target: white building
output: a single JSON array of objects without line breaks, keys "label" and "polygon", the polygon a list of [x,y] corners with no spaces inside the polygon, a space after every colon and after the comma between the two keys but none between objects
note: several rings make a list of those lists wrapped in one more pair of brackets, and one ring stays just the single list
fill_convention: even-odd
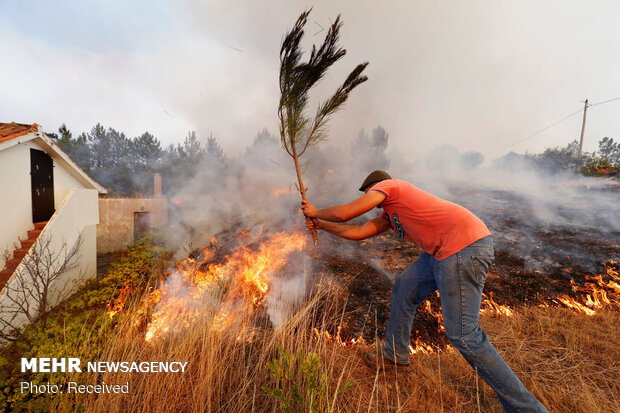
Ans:
[{"label": "white building", "polygon": [[[31,289],[40,289],[41,279],[32,279],[33,257],[43,246],[50,262],[47,274],[35,274],[39,278],[52,277],[46,297],[46,307],[53,306],[69,292],[75,284],[73,279],[96,276],[96,226],[99,222],[98,207],[98,195],[108,192],[84,172],[35,124],[0,123],[0,193],[4,196],[0,205],[0,252],[5,252],[0,258],[0,329],[9,325],[18,327],[31,320],[37,307],[37,302],[23,303]],[[54,273],[71,250],[75,251],[68,270]]]}]

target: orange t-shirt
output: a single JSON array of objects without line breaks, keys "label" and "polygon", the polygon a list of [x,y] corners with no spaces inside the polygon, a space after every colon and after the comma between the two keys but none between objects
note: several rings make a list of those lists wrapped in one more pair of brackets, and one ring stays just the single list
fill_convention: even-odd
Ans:
[{"label": "orange t-shirt", "polygon": [[476,216],[464,207],[442,199],[420,189],[408,182],[396,178],[379,182],[370,188],[388,195],[380,205],[384,210],[392,228],[397,235],[415,243],[424,251],[432,255],[438,260],[443,260],[474,242],[486,236],[491,235],[485,224]]}]

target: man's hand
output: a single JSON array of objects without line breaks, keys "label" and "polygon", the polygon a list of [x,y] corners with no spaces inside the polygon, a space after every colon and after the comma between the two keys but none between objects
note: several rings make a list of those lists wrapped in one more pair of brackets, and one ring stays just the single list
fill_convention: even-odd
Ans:
[{"label": "man's hand", "polygon": [[315,230],[319,230],[320,228],[320,226],[318,220],[309,218],[306,218],[306,227],[310,230],[314,229]]},{"label": "man's hand", "polygon": [[316,218],[318,213],[318,209],[312,204],[308,201],[302,200],[301,205],[302,203],[301,209],[304,215],[309,218]]}]

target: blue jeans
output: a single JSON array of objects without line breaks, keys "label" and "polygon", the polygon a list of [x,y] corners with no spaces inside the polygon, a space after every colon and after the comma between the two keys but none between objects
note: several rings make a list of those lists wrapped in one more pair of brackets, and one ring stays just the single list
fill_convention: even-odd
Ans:
[{"label": "blue jeans", "polygon": [[384,356],[399,363],[405,364],[409,362],[409,340],[416,308],[431,293],[438,289],[440,294],[441,305],[445,329],[448,339],[467,361],[497,394],[506,412],[547,412],[546,408],[530,393],[491,344],[487,336],[478,324],[482,293],[488,269],[494,258],[492,237],[488,236],[473,243],[449,257],[439,261],[429,254],[424,253],[395,280],[392,292],[391,307],[386,336],[386,345],[383,352]]}]

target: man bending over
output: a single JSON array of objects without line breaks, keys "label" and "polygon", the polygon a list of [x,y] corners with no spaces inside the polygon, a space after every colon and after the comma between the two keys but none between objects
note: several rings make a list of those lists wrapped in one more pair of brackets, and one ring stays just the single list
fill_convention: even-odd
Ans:
[{"label": "man bending over", "polygon": [[[478,323],[482,293],[488,269],[494,259],[493,241],[489,230],[481,220],[464,207],[444,200],[424,191],[405,181],[391,178],[385,171],[373,171],[359,189],[366,194],[348,204],[318,210],[311,202],[301,201],[308,228],[320,229],[345,239],[360,240],[379,234],[391,228],[396,235],[416,244],[424,251],[395,281],[392,291],[390,314],[381,361],[374,353],[365,353],[362,360],[373,369],[386,363],[405,368],[409,362],[409,340],[416,308],[432,292],[439,290],[445,330],[449,340],[467,361],[497,394],[506,412],[547,412],[544,406],[528,391],[492,345]],[[360,226],[339,224],[363,214],[378,206],[383,209],[384,214]]]}]

